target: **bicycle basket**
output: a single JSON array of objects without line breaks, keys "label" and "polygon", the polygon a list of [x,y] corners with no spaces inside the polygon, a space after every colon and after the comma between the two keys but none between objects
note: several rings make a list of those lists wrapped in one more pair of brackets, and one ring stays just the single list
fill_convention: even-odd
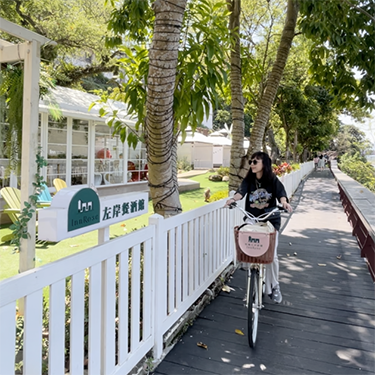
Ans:
[{"label": "bicycle basket", "polygon": [[267,222],[268,223],[258,223],[254,225],[246,224],[234,227],[234,233],[236,249],[237,259],[239,262],[252,263],[260,263],[265,264],[272,263],[274,256],[276,232],[271,223]]}]

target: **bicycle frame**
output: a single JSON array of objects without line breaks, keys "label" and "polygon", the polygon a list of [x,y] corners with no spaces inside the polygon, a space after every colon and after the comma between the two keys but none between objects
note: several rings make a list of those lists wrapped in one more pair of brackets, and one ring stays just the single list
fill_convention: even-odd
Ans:
[{"label": "bicycle frame", "polygon": [[[265,263],[255,263],[249,263],[247,274],[247,283],[246,304],[248,316],[248,341],[250,347],[254,348],[257,336],[259,312],[263,307],[263,287],[265,279]],[[247,212],[240,207],[234,202],[228,207],[230,208],[237,207],[250,221],[249,225],[258,223],[256,222],[264,221],[278,211],[278,207],[269,212],[256,217],[250,213]],[[252,285],[252,281],[258,283],[258,286]]]}]

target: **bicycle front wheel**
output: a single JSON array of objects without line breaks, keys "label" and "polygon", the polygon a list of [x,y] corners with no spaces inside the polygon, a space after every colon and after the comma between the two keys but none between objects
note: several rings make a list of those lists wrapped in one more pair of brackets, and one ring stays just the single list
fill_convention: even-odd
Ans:
[{"label": "bicycle front wheel", "polygon": [[258,325],[259,309],[258,303],[259,289],[259,271],[256,269],[252,269],[248,274],[247,302],[248,314],[248,342],[250,347],[254,349],[255,345],[257,336]]}]

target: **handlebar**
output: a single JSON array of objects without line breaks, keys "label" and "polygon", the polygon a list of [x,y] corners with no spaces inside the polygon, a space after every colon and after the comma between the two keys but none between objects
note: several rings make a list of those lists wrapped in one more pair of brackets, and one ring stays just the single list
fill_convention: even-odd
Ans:
[{"label": "handlebar", "polygon": [[289,212],[280,205],[277,205],[272,211],[263,213],[257,217],[250,213],[244,210],[242,207],[238,206],[236,202],[232,202],[228,207],[230,209],[236,208],[240,210],[246,217],[252,221],[257,222],[259,222],[267,219],[275,213],[279,211],[285,212]]}]

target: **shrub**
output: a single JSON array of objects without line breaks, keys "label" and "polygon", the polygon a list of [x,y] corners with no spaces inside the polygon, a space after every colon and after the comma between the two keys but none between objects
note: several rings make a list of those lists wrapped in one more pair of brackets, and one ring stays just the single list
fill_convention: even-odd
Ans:
[{"label": "shrub", "polygon": [[177,166],[178,170],[186,171],[190,171],[192,168],[191,163],[190,165],[186,157],[181,158],[183,159],[178,159],[177,162]]},{"label": "shrub", "polygon": [[217,174],[218,174],[222,176],[229,176],[229,167],[220,167],[219,169],[218,167]]},{"label": "shrub", "polygon": [[355,180],[367,188],[371,191],[375,192],[375,168],[368,162],[364,162],[362,157],[358,153],[354,155],[345,154],[341,156],[340,161],[338,165],[340,170]]},{"label": "shrub", "polygon": [[209,177],[209,181],[217,182],[218,181],[222,181],[222,177],[223,178],[221,175],[215,174],[214,175],[210,175]]},{"label": "shrub", "polygon": [[296,163],[293,163],[291,166],[293,171],[301,169],[300,168],[300,164]]},{"label": "shrub", "polygon": [[289,173],[293,171],[292,166],[285,162],[280,165],[275,167],[274,165],[273,169],[274,173],[278,176],[281,176],[287,173]]},{"label": "shrub", "polygon": [[210,196],[209,202],[212,202],[220,200],[225,198],[228,197],[228,190],[225,190],[214,193],[211,197]]}]

